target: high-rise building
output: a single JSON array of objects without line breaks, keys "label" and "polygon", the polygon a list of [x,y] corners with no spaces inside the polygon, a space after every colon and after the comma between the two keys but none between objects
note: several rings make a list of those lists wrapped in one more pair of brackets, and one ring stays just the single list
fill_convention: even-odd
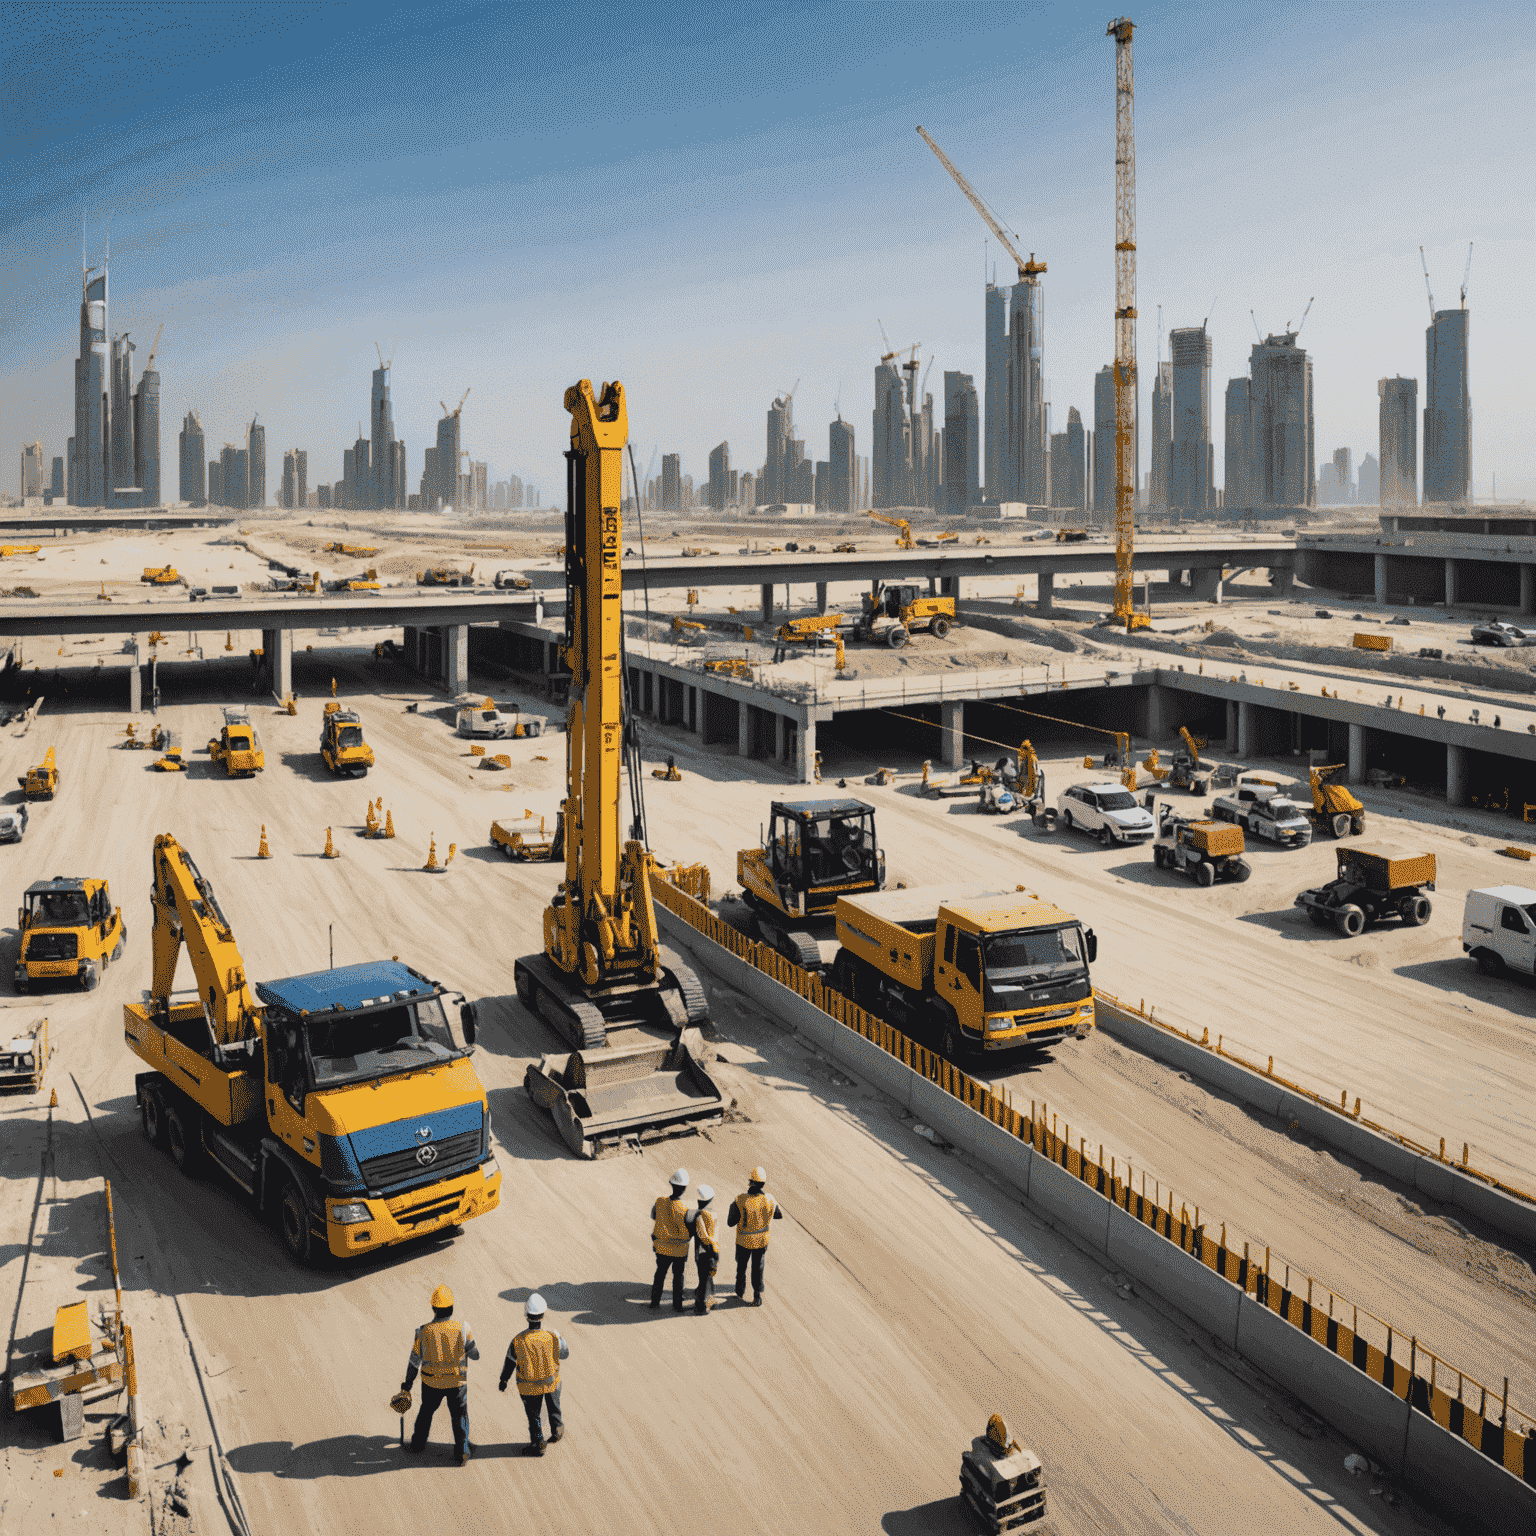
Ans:
[{"label": "high-rise building", "polygon": [[226,443],[222,449],[220,458],[223,504],[233,508],[242,508],[250,506],[249,463],[249,451]]},{"label": "high-rise building", "polygon": [[40,441],[23,446],[21,458],[20,493],[22,498],[40,498],[42,494],[43,472],[43,450]]},{"label": "high-rise building", "polygon": [[855,449],[855,433],[852,424],[843,421],[840,415],[829,426],[829,481],[827,495],[827,510],[847,514],[858,510],[858,460]]},{"label": "high-rise building", "polygon": [[1094,401],[1093,484],[1092,509],[1100,518],[1113,520],[1116,510],[1114,446],[1116,429],[1114,370],[1113,365],[1105,365],[1095,377]]},{"label": "high-rise building", "polygon": [[1469,311],[1462,309],[1436,311],[1426,333],[1426,377],[1423,454],[1423,499],[1425,503],[1449,503],[1466,501],[1472,494],[1472,410],[1469,391]]},{"label": "high-rise building", "polygon": [[1380,478],[1379,473],[1379,463],[1375,456],[1367,452],[1361,462],[1359,469],[1356,498],[1357,503],[1363,506],[1378,506]]},{"label": "high-rise building", "polygon": [[305,507],[308,503],[307,472],[307,450],[294,450],[295,466],[295,503],[297,507]]},{"label": "high-rise building", "polygon": [[1009,448],[1014,470],[1013,499],[1036,505],[1049,504],[1047,405],[1044,375],[1044,302],[1039,277],[1046,269],[1045,263],[1034,261],[1033,252],[1024,269],[1025,277],[1012,288],[1010,312],[1009,379]]},{"label": "high-rise building", "polygon": [[707,498],[709,508],[719,512],[729,505],[730,457],[729,442],[723,441],[710,452],[708,461],[709,471]]},{"label": "high-rise building", "polygon": [[[1251,348],[1249,380],[1232,380],[1227,391],[1228,480],[1224,505],[1254,508],[1314,506],[1316,494],[1313,416],[1312,365],[1308,353],[1296,346],[1296,332],[1271,335]],[[1231,470],[1234,429],[1245,450],[1241,465],[1242,497],[1235,500]],[[1233,419],[1246,403],[1246,422]],[[1234,387],[1246,383],[1246,401],[1242,390]]]},{"label": "high-rise building", "polygon": [[188,411],[179,438],[179,500],[193,506],[204,505],[210,497],[206,481],[205,434],[196,411]]},{"label": "high-rise building", "polygon": [[248,430],[248,442],[247,447],[248,499],[241,504],[252,507],[264,507],[266,503],[266,472],[265,429],[254,416]]},{"label": "high-rise building", "polygon": [[458,499],[458,466],[460,459],[460,411],[456,409],[439,420],[437,428],[436,459],[436,474],[432,485],[423,484],[423,496],[433,500],[423,502],[427,510],[434,510],[438,507],[453,505]]},{"label": "high-rise building", "polygon": [[1225,396],[1224,470],[1223,506],[1229,508],[1247,508],[1254,505],[1248,479],[1249,467],[1253,458],[1253,417],[1251,380],[1245,377],[1230,379]]},{"label": "high-rise building", "polygon": [[682,509],[681,490],[680,456],[675,454],[663,454],[662,460],[661,487],[659,509],[666,511],[678,511]]},{"label": "high-rise building", "polygon": [[793,433],[792,409],[793,395],[788,393],[776,398],[766,414],[766,455],[762,473],[758,479],[757,504],[771,505],[787,500],[783,484],[784,462]]},{"label": "high-rise building", "polygon": [[963,512],[980,501],[980,427],[977,396],[973,376],[947,369],[944,374],[943,486],[945,507],[952,514]]},{"label": "high-rise building", "polygon": [[371,440],[361,435],[354,442],[352,453],[352,467],[348,477],[348,500],[346,504],[351,510],[365,509],[372,498]]},{"label": "high-rise building", "polygon": [[317,487],[317,506],[323,508],[330,508],[332,504],[333,490],[332,486],[322,484]]},{"label": "high-rise building", "polygon": [[47,494],[56,500],[61,499],[64,495],[64,458],[60,456],[54,456],[51,465],[51,479]]},{"label": "high-rise building", "polygon": [[900,373],[892,363],[880,362],[875,371],[875,400],[872,425],[871,464],[871,505],[878,508],[911,505],[911,428],[907,416],[906,395]]},{"label": "high-rise building", "polygon": [[133,400],[134,484],[141,490],[140,506],[157,507],[161,500],[160,451],[160,377],[158,371],[146,365]]},{"label": "high-rise building", "polygon": [[226,506],[223,487],[223,462],[222,458],[209,460],[207,468],[207,504],[213,506]]},{"label": "high-rise building", "polygon": [[283,509],[291,509],[303,504],[296,500],[297,494],[297,468],[294,450],[284,452],[279,504]]},{"label": "high-rise building", "polygon": [[396,486],[394,474],[396,465],[395,442],[390,393],[389,367],[382,366],[372,372],[370,416],[370,492],[366,504],[369,509],[392,509],[396,504]]},{"label": "high-rise building", "polygon": [[1211,416],[1210,383],[1212,344],[1204,324],[1199,327],[1173,329],[1169,336],[1172,367],[1172,433],[1168,507],[1188,511],[1203,511],[1214,503],[1211,481]]},{"label": "high-rise building", "polygon": [[1149,508],[1166,511],[1171,504],[1171,468],[1174,412],[1173,365],[1171,361],[1159,361],[1151,395],[1150,475],[1147,500]]},{"label": "high-rise building", "polygon": [[1398,376],[1378,380],[1379,407],[1380,507],[1411,506],[1418,504],[1417,449],[1417,380]]},{"label": "high-rise building", "polygon": [[985,293],[985,417],[984,468],[986,501],[994,503],[1009,499],[1006,468],[1008,461],[1008,291],[989,281]]},{"label": "high-rise building", "polygon": [[1080,412],[1076,407],[1069,407],[1065,438],[1066,459],[1061,478],[1063,482],[1056,505],[1077,509],[1085,509],[1087,480],[1086,470],[1088,434],[1084,430]]},{"label": "high-rise building", "polygon": [[740,473],[738,485],[739,492],[738,505],[744,508],[750,508],[756,505],[756,478],[750,471]]},{"label": "high-rise building", "polygon": [[133,345],[127,333],[112,338],[109,419],[110,460],[109,483],[113,491],[138,487],[134,476],[135,460],[132,370]]},{"label": "high-rise building", "polygon": [[82,298],[80,316],[80,350],[75,366],[75,447],[72,459],[72,505],[106,507],[110,498],[110,365],[107,333],[108,281],[105,267],[93,278],[91,268],[82,273]]}]

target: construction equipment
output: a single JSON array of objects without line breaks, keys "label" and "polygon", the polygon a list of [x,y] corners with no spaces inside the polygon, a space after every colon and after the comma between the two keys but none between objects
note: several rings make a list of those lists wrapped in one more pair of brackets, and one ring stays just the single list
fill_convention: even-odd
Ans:
[{"label": "construction equipment", "polygon": [[1286,782],[1257,775],[1243,775],[1229,793],[1214,799],[1211,814],[1218,820],[1236,823],[1252,834],[1286,847],[1305,847],[1311,841],[1312,823],[1289,792],[1294,786]]},{"label": "construction equipment", "polygon": [[[135,1075],[135,1097],[145,1135],[189,1175],[211,1162],[275,1219],[285,1247],[296,1262],[364,1253],[466,1222],[498,1206],[501,1175],[489,1141],[488,1099],[469,1059],[475,1040],[475,1011],[458,995],[397,960],[350,965],[252,985],[215,893],[173,835],[157,836],[152,856],[153,980],[142,1001],[124,1005],[124,1032],[130,1048],[154,1070]],[[183,942],[196,979],[196,995],[177,1003],[171,990]],[[444,1001],[458,999],[461,1041],[456,1038]]]},{"label": "construction equipment", "polygon": [[[645,842],[639,741],[629,721],[622,607],[622,456],[629,429],[623,388],[613,381],[596,398],[589,380],[582,380],[563,397],[573,422],[567,462],[565,663],[571,676],[564,817],[565,878],[544,916],[544,951],[517,959],[513,971],[518,997],[569,1043],[570,1051],[528,1067],[524,1088],[550,1114],[569,1148],[580,1156],[646,1134],[684,1130],[721,1120],[725,1101],[704,1066],[701,1027],[709,1022],[705,994],[691,970],[663,964],[652,896],[655,861]],[[627,755],[632,806],[631,837],[621,838],[620,769]]]},{"label": "construction equipment", "polygon": [[143,572],[140,578],[141,582],[157,585],[168,585],[182,583],[183,579],[174,567],[168,565],[161,568],[143,568]]},{"label": "construction equipment", "polygon": [[24,893],[24,904],[18,911],[20,942],[13,978],[16,991],[25,993],[33,982],[77,977],[83,990],[94,990],[107,963],[120,957],[127,935],[120,907],[113,907],[106,879],[57,876],[31,884]]},{"label": "construction equipment", "polygon": [[29,816],[27,805],[23,803],[0,808],[0,843],[21,841],[26,832]]},{"label": "construction equipment", "polygon": [[35,1092],[42,1087],[48,1061],[52,1053],[49,1041],[49,1020],[45,1017],[38,1020],[25,1032],[7,1031],[6,1036],[0,1036],[0,1089],[24,1089]]},{"label": "construction equipment", "polygon": [[1512,884],[1469,890],[1465,900],[1462,931],[1462,948],[1485,975],[1495,977],[1508,972],[1528,976],[1536,975],[1536,891]]},{"label": "construction equipment", "polygon": [[373,590],[381,590],[375,567],[370,567],[353,577],[347,577],[326,581],[322,585],[326,592],[339,592]]},{"label": "construction equipment", "polygon": [[993,768],[974,759],[953,774],[940,777],[933,775],[930,760],[923,761],[919,793],[927,798],[940,799],[962,797],[993,782],[996,776]]},{"label": "construction equipment", "polygon": [[355,546],[340,542],[332,542],[326,546],[326,552],[362,558],[378,555],[380,546]]},{"label": "construction equipment", "polygon": [[1389,636],[1366,633],[1355,633],[1352,642],[1354,648],[1371,651],[1390,651],[1393,646],[1393,638]]},{"label": "construction equipment", "polygon": [[515,570],[505,569],[496,571],[492,584],[498,589],[528,590],[533,586],[531,580]]},{"label": "construction equipment", "polygon": [[1128,631],[1150,626],[1150,615],[1133,610],[1133,558],[1137,488],[1135,482],[1136,382],[1136,253],[1133,34],[1134,24],[1126,17],[1110,22],[1106,34],[1116,42],[1116,271],[1114,384],[1115,418],[1114,450],[1116,529],[1116,573],[1113,614]]},{"label": "construction equipment", "polygon": [[866,514],[873,520],[898,529],[898,536],[895,542],[898,548],[911,551],[915,546],[908,520],[895,517],[871,509]]},{"label": "construction equipment", "polygon": [[932,1042],[953,1063],[977,1056],[991,1061],[999,1051],[1052,1044],[1073,1033],[1082,1039],[1096,1021],[1089,967],[1097,952],[1097,938],[1073,916],[1025,890],[999,891],[983,885],[956,883],[839,898],[835,912],[839,949],[830,971],[830,985],[848,999],[924,1043]]},{"label": "construction equipment", "polygon": [[1419,926],[1428,921],[1432,908],[1424,890],[1435,890],[1436,860],[1432,853],[1405,856],[1399,849],[1381,845],[1370,847],[1355,845],[1336,849],[1338,877],[1324,886],[1301,891],[1294,901],[1318,927],[1332,924],[1343,937],[1358,937],[1366,927],[1396,917],[1406,926]]},{"label": "construction equipment", "polygon": [[[992,1414],[985,1435],[974,1438],[970,1450],[962,1453],[961,1477],[961,1506],[989,1533],[1024,1532],[1046,1519],[1047,1507],[1043,1469],[1036,1455],[1011,1437],[1000,1414]],[[1041,1525],[1042,1532],[1048,1532],[1051,1527]]]},{"label": "construction equipment", "polygon": [[18,778],[18,783],[24,794],[26,800],[53,799],[57,791],[59,780],[54,748],[50,746],[46,751],[41,762],[28,768],[26,774]]},{"label": "construction equipment", "polygon": [[1205,763],[1200,759],[1200,752],[1207,744],[1206,739],[1194,737],[1186,727],[1180,727],[1181,747],[1174,752],[1167,781],[1169,788],[1182,789],[1199,796],[1206,794],[1210,786],[1210,775],[1213,765]]},{"label": "construction equipment", "polygon": [[760,837],[760,846],[739,851],[737,873],[744,902],[752,912],[760,935],[776,950],[809,972],[822,969],[817,930],[831,929],[839,897],[883,890],[885,882],[885,856],[877,844],[874,806],[853,798],[771,802],[767,834]]},{"label": "construction equipment", "polygon": [[833,553],[853,553],[857,552],[857,545],[850,542],[844,542],[833,545]]},{"label": "construction equipment", "polygon": [[1057,530],[1055,537],[1057,543],[1071,543],[1084,542],[1088,540],[1089,534],[1087,530],[1078,528],[1062,528]]},{"label": "construction equipment", "polygon": [[670,632],[675,642],[684,645],[701,643],[708,627],[701,622],[688,620],[674,614],[670,623]]},{"label": "construction equipment", "polygon": [[223,722],[219,735],[208,742],[208,751],[213,763],[223,765],[228,777],[251,777],[264,770],[264,754],[259,737],[251,723],[247,705],[224,706],[222,710]]},{"label": "construction equipment", "polygon": [[545,721],[536,717],[523,720],[516,705],[505,711],[497,707],[492,699],[487,697],[478,705],[461,707],[456,714],[456,734],[462,738],[508,739],[541,736]]},{"label": "construction equipment", "polygon": [[719,658],[705,661],[703,665],[706,671],[750,682],[754,676],[753,664],[747,657],[738,658]]},{"label": "construction equipment", "polygon": [[938,640],[947,636],[956,616],[955,598],[948,596],[936,597],[923,594],[916,584],[876,582],[873,590],[862,595],[862,612],[854,631],[857,638],[868,641],[878,635],[893,649],[904,647],[914,632],[926,629]]},{"label": "construction equipment", "polygon": [[1162,802],[1159,807],[1157,837],[1153,845],[1153,860],[1156,867],[1190,875],[1198,885],[1209,886],[1220,880],[1243,882],[1251,878],[1252,868],[1243,857],[1245,847],[1242,829],[1232,824],[1187,816],[1170,802]]},{"label": "construction equipment", "polygon": [[682,775],[676,764],[675,757],[669,754],[666,760],[665,767],[652,769],[651,778],[666,782],[678,782],[682,781]]},{"label": "construction equipment", "polygon": [[1046,776],[1030,740],[1020,742],[1017,757],[1015,786],[1022,802],[1022,808],[1026,810],[1035,824],[1053,827],[1056,819],[1056,809],[1046,805]]},{"label": "construction equipment", "polygon": [[163,755],[150,765],[153,770],[161,772],[184,772],[185,768],[180,733],[158,725],[152,733],[151,745]]},{"label": "construction equipment", "polygon": [[373,750],[365,741],[359,714],[354,710],[345,709],[335,700],[325,703],[319,749],[324,763],[334,776],[364,778],[375,761]]},{"label": "construction equipment", "polygon": [[34,555],[40,552],[42,546],[37,544],[22,545],[0,544],[0,558],[8,558],[23,554]]},{"label": "construction equipment", "polygon": [[1337,840],[1349,835],[1361,835],[1365,826],[1365,810],[1363,804],[1342,784],[1334,781],[1333,776],[1345,770],[1343,764],[1313,765],[1310,771],[1310,786],[1312,798],[1311,821],[1320,830],[1328,830]]},{"label": "construction equipment", "polygon": [[444,566],[432,568],[416,572],[415,578],[418,585],[460,588],[473,586],[474,563],[467,571],[461,571],[455,568]]},{"label": "construction equipment", "polygon": [[552,828],[544,817],[526,809],[521,822],[497,820],[492,822],[490,834],[492,844],[501,847],[506,859],[519,861],[544,861],[561,857],[564,851],[563,832],[563,812],[554,816]]},{"label": "construction equipment", "polygon": [[804,643],[819,644],[824,636],[829,638],[842,628],[849,627],[849,620],[842,613],[826,613],[800,616],[788,619],[775,631],[775,641],[781,645]]}]

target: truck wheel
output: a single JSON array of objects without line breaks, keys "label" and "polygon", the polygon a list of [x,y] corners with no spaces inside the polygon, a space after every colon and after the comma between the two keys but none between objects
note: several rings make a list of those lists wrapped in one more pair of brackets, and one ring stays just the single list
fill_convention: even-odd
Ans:
[{"label": "truck wheel", "polygon": [[141,1115],[141,1124],[146,1138],[152,1147],[163,1148],[165,1143],[165,1120],[163,1107],[158,1094],[153,1089],[146,1089],[142,1095],[140,1107]]},{"label": "truck wheel", "polygon": [[1337,813],[1332,817],[1331,822],[1332,833],[1336,839],[1342,839],[1349,834],[1351,827],[1351,819],[1347,813]]},{"label": "truck wheel", "polygon": [[905,627],[898,624],[890,628],[887,632],[887,644],[892,649],[899,649],[904,647],[909,643],[910,635]]},{"label": "truck wheel", "polygon": [[1357,937],[1362,933],[1365,926],[1365,914],[1361,908],[1352,904],[1347,904],[1335,910],[1334,919],[1338,932],[1347,937]]},{"label": "truck wheel", "polygon": [[1208,791],[1208,781],[1200,780],[1198,781],[1192,781],[1188,787],[1193,794],[1197,796],[1204,796]]},{"label": "truck wheel", "polygon": [[302,1266],[308,1266],[312,1256],[312,1241],[310,1229],[308,1205],[303,1193],[291,1176],[284,1184],[278,1205],[277,1218],[279,1231],[285,1248],[293,1261]]},{"label": "truck wheel", "polygon": [[1101,847],[1107,850],[1113,846],[1113,835],[1108,825],[1100,827],[1098,839]]},{"label": "truck wheel", "polygon": [[1506,968],[1502,957],[1495,951],[1483,948],[1474,951],[1472,956],[1484,976],[1497,977],[1503,975]]},{"label": "truck wheel", "polygon": [[1154,867],[1161,869],[1165,867],[1165,850],[1161,847],[1154,844],[1153,851]]},{"label": "truck wheel", "polygon": [[947,618],[940,617],[934,619],[931,627],[933,635],[939,639],[945,638],[950,631],[951,625]]},{"label": "truck wheel", "polygon": [[1402,920],[1406,926],[1420,926],[1427,922],[1432,909],[1430,900],[1422,894],[1418,894],[1405,901],[1401,909]]},{"label": "truck wheel", "polygon": [[200,1159],[199,1131],[192,1113],[172,1105],[165,1110],[165,1136],[167,1148],[178,1169],[187,1177],[195,1177]]},{"label": "truck wheel", "polygon": [[944,1021],[941,1042],[941,1054],[952,1063],[959,1064],[961,1038],[956,1020],[951,1016]]},{"label": "truck wheel", "polygon": [[1362,835],[1365,825],[1365,816],[1362,814],[1353,818],[1351,822],[1351,830],[1354,835]]},{"label": "truck wheel", "polygon": [[1209,887],[1215,884],[1215,873],[1213,865],[1207,861],[1203,860],[1194,867],[1194,875],[1196,883],[1203,887]]},{"label": "truck wheel", "polygon": [[1238,883],[1246,882],[1251,876],[1253,868],[1244,860],[1239,859],[1234,861],[1230,867],[1233,880]]}]

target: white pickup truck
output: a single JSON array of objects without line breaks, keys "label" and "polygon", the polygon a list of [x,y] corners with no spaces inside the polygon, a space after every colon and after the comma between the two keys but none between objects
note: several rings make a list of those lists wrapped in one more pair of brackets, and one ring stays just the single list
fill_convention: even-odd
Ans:
[{"label": "white pickup truck", "polygon": [[1213,801],[1212,816],[1216,819],[1238,824],[1248,833],[1286,847],[1305,847],[1311,840],[1311,822],[1302,807],[1289,797],[1292,786],[1253,776],[1243,776],[1233,789]]},{"label": "white pickup truck", "polygon": [[1140,844],[1152,841],[1156,831],[1152,816],[1121,783],[1111,781],[1071,786],[1058,797],[1059,821],[1064,827],[1096,835],[1104,848],[1119,844]]},{"label": "white pickup truck", "polygon": [[1536,974],[1536,890],[1507,885],[1468,891],[1465,903],[1462,937],[1463,949],[1486,975],[1498,975],[1508,971],[1530,976]]},{"label": "white pickup truck", "polygon": [[456,734],[462,738],[509,739],[515,737],[536,737],[542,734],[543,720],[536,717],[523,720],[516,711],[504,712],[493,707],[474,706],[459,708],[456,718]]}]

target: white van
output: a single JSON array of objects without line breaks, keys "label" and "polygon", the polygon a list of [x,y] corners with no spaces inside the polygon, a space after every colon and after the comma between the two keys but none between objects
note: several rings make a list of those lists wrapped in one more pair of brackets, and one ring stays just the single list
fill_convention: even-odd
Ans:
[{"label": "white van", "polygon": [[1507,970],[1528,976],[1536,974],[1536,890],[1508,885],[1469,891],[1466,898],[1462,936],[1463,948],[1486,975],[1498,975]]}]

